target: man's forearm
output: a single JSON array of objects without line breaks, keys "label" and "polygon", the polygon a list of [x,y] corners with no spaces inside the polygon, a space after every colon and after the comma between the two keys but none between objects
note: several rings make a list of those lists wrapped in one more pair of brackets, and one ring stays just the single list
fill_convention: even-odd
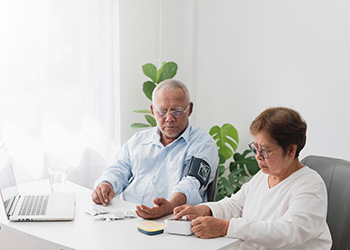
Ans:
[{"label": "man's forearm", "polygon": [[172,206],[172,210],[176,207],[181,205],[186,204],[187,198],[186,200],[186,196],[183,193],[179,192],[177,192],[172,195],[173,196],[169,199],[169,203],[170,202]]}]

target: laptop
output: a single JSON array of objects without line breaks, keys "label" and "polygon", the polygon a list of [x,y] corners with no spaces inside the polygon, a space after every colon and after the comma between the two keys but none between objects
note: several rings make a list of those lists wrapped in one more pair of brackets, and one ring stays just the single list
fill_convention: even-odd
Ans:
[{"label": "laptop", "polygon": [[0,147],[0,191],[1,201],[4,207],[7,217],[11,221],[62,221],[73,220],[75,215],[75,194],[71,193],[54,192],[46,194],[28,194],[22,195],[18,193],[18,189],[11,160],[5,142]]}]

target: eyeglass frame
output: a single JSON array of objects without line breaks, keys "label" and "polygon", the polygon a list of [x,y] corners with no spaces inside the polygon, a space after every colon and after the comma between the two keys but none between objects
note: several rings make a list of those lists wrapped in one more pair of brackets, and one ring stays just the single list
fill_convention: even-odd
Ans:
[{"label": "eyeglass frame", "polygon": [[[184,114],[186,114],[190,105],[190,104],[189,102],[184,110],[179,109],[184,107],[179,107],[174,109],[168,110],[163,114],[160,114],[160,111],[162,110],[155,110],[159,117],[160,118],[165,118],[168,114],[169,113],[175,118],[179,118],[183,117]],[[176,112],[180,112],[180,114],[176,114]]]},{"label": "eyeglass frame", "polygon": [[279,148],[277,146],[276,148],[271,150],[261,149],[258,148],[254,145],[258,145],[254,142],[251,142],[248,146],[252,152],[253,152],[256,156],[258,152],[264,159],[269,159],[269,153],[270,153],[275,150]]}]

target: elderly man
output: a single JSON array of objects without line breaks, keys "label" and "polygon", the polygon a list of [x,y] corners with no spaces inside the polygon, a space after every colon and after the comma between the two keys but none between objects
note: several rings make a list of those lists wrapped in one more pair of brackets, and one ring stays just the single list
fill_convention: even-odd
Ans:
[{"label": "elderly man", "polygon": [[116,156],[114,163],[108,167],[96,182],[96,187],[92,195],[93,202],[106,206],[116,194],[122,193],[122,198],[127,201],[139,204],[136,208],[136,213],[142,218],[158,218],[171,213],[175,207],[186,203],[193,205],[206,201],[206,191],[209,183],[214,179],[219,160],[217,146],[209,134],[198,128],[193,128],[189,123],[189,117],[193,110],[193,104],[190,100],[189,92],[186,86],[180,82],[172,79],[161,82],[153,92],[153,99],[150,109],[157,122],[157,127],[138,132],[127,141]]}]

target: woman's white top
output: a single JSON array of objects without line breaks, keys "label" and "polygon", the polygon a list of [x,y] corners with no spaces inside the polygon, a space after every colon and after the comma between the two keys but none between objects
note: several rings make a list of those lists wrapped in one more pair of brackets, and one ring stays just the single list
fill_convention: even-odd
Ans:
[{"label": "woman's white top", "polygon": [[332,242],[330,232],[326,222],[327,208],[327,191],[323,180],[317,172],[305,166],[275,186],[270,188],[268,184],[268,175],[260,171],[247,183],[243,185],[239,192],[218,202],[205,203],[211,210],[214,217],[226,220],[230,220],[227,236],[242,239],[240,249],[257,249],[261,250],[272,249],[308,249],[313,250],[330,249]]}]

